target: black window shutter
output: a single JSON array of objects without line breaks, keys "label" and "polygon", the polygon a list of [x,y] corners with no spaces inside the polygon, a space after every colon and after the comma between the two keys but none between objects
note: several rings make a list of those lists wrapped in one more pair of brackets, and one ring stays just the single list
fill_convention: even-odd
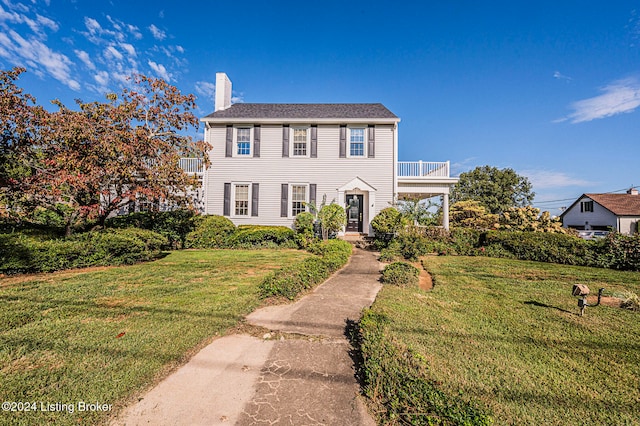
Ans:
[{"label": "black window shutter", "polygon": [[261,129],[260,125],[255,125],[253,129],[254,133],[253,148],[253,157],[260,157],[260,141]]},{"label": "black window shutter", "polygon": [[310,184],[309,187],[309,203],[313,205],[316,205],[316,200],[317,184]]},{"label": "black window shutter", "polygon": [[225,157],[232,157],[233,155],[233,126],[231,125],[227,125],[226,132],[226,142]]},{"label": "black window shutter", "polygon": [[369,125],[368,130],[368,157],[370,158],[374,158],[375,156],[375,125]]},{"label": "black window shutter", "polygon": [[346,136],[347,130],[346,125],[341,125],[340,128],[340,136],[339,157],[341,158],[346,158]]},{"label": "black window shutter", "polygon": [[289,125],[283,125],[283,134],[282,153],[282,157],[289,157]]},{"label": "black window shutter", "polygon": [[310,157],[313,158],[317,158],[317,125],[312,125],[310,130],[311,132],[311,138]]},{"label": "black window shutter", "polygon": [[281,184],[281,217],[288,217],[288,184]]},{"label": "black window shutter", "polygon": [[230,207],[231,187],[231,183],[224,183],[224,197],[223,212],[223,216],[230,216]]},{"label": "black window shutter", "polygon": [[251,216],[257,217],[258,216],[259,194],[259,184],[257,183],[253,183],[252,186],[252,195],[251,212]]}]

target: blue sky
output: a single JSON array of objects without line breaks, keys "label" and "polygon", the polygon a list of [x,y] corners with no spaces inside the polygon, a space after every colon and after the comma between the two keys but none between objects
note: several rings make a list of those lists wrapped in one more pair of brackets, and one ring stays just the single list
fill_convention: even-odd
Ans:
[{"label": "blue sky", "polygon": [[399,160],[451,161],[455,175],[485,164],[501,168],[509,167],[530,179],[536,192],[535,205],[556,214],[582,193],[619,191],[640,183],[640,1],[443,2],[439,1],[172,1],[138,2],[126,1],[0,0],[0,69],[21,65],[29,70],[18,82],[43,105],[56,98],[71,107],[76,97],[85,101],[102,100],[105,92],[116,91],[133,71],[164,78],[185,92],[198,95],[199,116],[212,112],[215,72],[225,71],[232,81],[237,102],[381,102],[401,118],[399,133]]}]

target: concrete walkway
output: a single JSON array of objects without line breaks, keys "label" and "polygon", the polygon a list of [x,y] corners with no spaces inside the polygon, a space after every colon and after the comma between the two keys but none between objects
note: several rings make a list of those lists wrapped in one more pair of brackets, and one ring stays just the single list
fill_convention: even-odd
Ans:
[{"label": "concrete walkway", "polygon": [[[378,280],[381,266],[374,253],[355,249],[349,264],[312,292],[295,303],[268,307],[255,311],[246,318],[249,323],[272,331],[262,339],[245,335],[233,335],[218,339],[201,351],[186,364],[142,397],[139,402],[129,407],[114,421],[113,425],[206,425],[229,424],[246,425],[279,424],[302,425],[376,425],[366,410],[359,396],[359,386],[354,376],[353,361],[349,354],[351,347],[345,336],[345,328],[349,320],[357,322],[364,307],[370,306],[381,286]],[[268,336],[282,336],[274,341]]]}]

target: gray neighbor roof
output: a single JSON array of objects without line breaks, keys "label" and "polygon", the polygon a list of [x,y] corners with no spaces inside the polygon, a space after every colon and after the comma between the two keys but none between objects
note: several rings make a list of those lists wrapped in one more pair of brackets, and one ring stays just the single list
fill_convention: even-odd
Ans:
[{"label": "gray neighbor roof", "polygon": [[208,115],[203,118],[224,119],[383,119],[398,120],[397,116],[380,103],[362,104],[283,104],[258,103],[237,103],[226,109],[218,111]]}]

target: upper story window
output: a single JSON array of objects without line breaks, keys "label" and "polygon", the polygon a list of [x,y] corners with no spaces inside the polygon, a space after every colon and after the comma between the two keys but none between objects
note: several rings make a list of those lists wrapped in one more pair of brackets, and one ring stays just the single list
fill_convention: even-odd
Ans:
[{"label": "upper story window", "polygon": [[251,156],[251,128],[236,128],[236,156]]},{"label": "upper story window", "polygon": [[297,157],[307,157],[309,149],[309,128],[292,128],[292,156]]},{"label": "upper story window", "polygon": [[349,157],[365,157],[365,128],[349,128]]},{"label": "upper story window", "polygon": [[594,210],[594,206],[593,201],[582,201],[580,204],[580,211],[583,212],[593,212]]},{"label": "upper story window", "polygon": [[306,211],[307,193],[307,185],[300,185],[293,184],[291,187],[291,216],[294,217],[299,214]]}]

